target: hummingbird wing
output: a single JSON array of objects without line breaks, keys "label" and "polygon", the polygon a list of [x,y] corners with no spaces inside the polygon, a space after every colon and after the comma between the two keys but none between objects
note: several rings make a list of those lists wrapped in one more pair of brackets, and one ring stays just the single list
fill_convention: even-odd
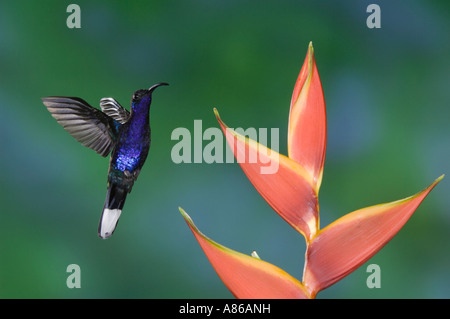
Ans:
[{"label": "hummingbird wing", "polygon": [[87,102],[82,99],[74,97],[67,97],[54,96],[41,98],[44,104],[51,114],[64,129],[71,134],[74,138],[85,146],[92,149],[105,158],[109,154],[114,144],[114,138],[117,128],[113,119],[99,110],[90,106]]},{"label": "hummingbird wing", "polygon": [[126,123],[129,120],[130,116],[130,112],[121,106],[115,99],[108,97],[106,98],[102,98],[100,101],[100,106],[103,112],[112,118],[116,121],[122,124]]}]

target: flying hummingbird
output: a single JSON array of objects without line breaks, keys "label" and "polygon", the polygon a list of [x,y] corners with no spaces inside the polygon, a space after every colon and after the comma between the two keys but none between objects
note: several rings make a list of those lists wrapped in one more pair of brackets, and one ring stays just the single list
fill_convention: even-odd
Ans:
[{"label": "flying hummingbird", "polygon": [[92,149],[105,158],[111,152],[107,183],[107,194],[98,229],[98,235],[105,239],[112,235],[118,223],[127,195],[131,190],[147,157],[150,146],[151,132],[149,121],[149,115],[153,92],[157,87],[169,84],[165,83],[158,83],[147,89],[141,89],[134,92],[131,102],[131,112],[122,107],[114,98],[101,98],[100,103],[101,111],[91,106],[81,98],[56,96],[42,98],[43,103],[51,114],[74,138],[85,146]]}]

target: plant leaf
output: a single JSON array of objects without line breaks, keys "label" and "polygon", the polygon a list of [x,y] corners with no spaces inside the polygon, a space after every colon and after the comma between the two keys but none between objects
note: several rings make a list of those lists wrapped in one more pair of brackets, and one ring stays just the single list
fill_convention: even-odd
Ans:
[{"label": "plant leaf", "polygon": [[303,280],[304,284],[313,297],[318,292],[328,287],[349,274],[369,259],[391,240],[404,225],[427,195],[443,177],[443,174],[427,188],[413,196],[400,200],[384,204],[377,205],[361,209],[344,216],[318,232],[315,238],[311,241],[306,253],[305,268]]},{"label": "plant leaf", "polygon": [[313,177],[317,191],[320,187],[323,171],[326,149],[326,113],[324,95],[314,56],[314,50],[311,42],[305,60],[295,85],[291,101],[288,132],[288,156],[302,165]]},{"label": "plant leaf", "polygon": [[[313,186],[314,184],[310,174],[298,163],[272,150],[257,142],[238,133],[223,123],[216,109],[214,109],[215,114],[229,145],[242,169],[251,182],[261,195],[278,214],[295,229],[304,235],[307,241],[311,239],[317,231],[319,226],[319,215],[318,196]],[[263,169],[268,167],[267,162],[274,171],[270,174],[263,174]]]},{"label": "plant leaf", "polygon": [[182,208],[178,208],[200,245],[212,265],[221,279],[227,287],[236,298],[247,299],[272,299],[281,298],[286,299],[299,298],[306,299],[308,295],[301,282],[296,279],[281,269],[267,262],[261,260],[235,251],[221,245],[213,241],[200,232],[186,212]]}]

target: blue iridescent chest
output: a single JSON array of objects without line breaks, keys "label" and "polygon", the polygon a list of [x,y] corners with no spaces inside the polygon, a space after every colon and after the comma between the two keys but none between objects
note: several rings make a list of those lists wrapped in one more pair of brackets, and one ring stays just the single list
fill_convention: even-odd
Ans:
[{"label": "blue iridescent chest", "polygon": [[147,156],[150,145],[150,137],[149,112],[148,103],[132,104],[132,115],[129,121],[120,128],[119,131],[117,144],[112,156],[111,167],[114,171],[119,172],[131,173],[141,168]]}]

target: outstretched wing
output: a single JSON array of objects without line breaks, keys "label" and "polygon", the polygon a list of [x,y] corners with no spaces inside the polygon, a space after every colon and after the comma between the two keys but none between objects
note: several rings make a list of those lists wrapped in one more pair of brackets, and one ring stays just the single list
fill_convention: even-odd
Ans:
[{"label": "outstretched wing", "polygon": [[102,98],[100,101],[100,106],[103,112],[112,118],[116,121],[122,124],[126,123],[129,119],[130,115],[129,111],[122,107],[115,99],[108,97],[106,98]]},{"label": "outstretched wing", "polygon": [[115,129],[114,120],[99,110],[94,108],[82,99],[74,97],[64,97],[55,96],[51,97],[45,97],[41,99],[51,114],[64,129],[71,134],[74,138],[85,146],[92,149],[105,158],[110,152],[114,143],[114,135]]}]

